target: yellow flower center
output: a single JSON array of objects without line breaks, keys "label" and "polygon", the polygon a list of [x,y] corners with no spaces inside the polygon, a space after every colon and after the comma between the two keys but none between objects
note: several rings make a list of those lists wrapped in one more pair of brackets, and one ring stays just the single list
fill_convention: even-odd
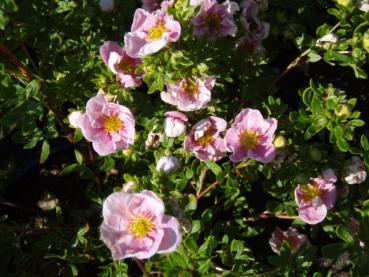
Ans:
[{"label": "yellow flower center", "polygon": [[122,128],[123,124],[123,123],[118,117],[118,115],[114,114],[116,115],[107,116],[104,121],[104,128],[106,132],[116,132]]},{"label": "yellow flower center", "polygon": [[154,228],[154,224],[152,223],[152,219],[150,216],[140,215],[139,216],[130,221],[128,227],[131,233],[135,238],[139,238],[141,239],[147,236]]},{"label": "yellow flower center", "polygon": [[252,129],[247,129],[241,132],[240,137],[241,142],[246,149],[251,149],[251,150],[255,149],[260,139],[260,134],[256,131]]},{"label": "yellow flower center", "polygon": [[214,137],[212,136],[212,132],[209,130],[207,130],[202,137],[198,138],[197,141],[201,146],[205,146],[215,141]]},{"label": "yellow flower center", "polygon": [[314,185],[308,184],[306,184],[302,189],[303,192],[305,193],[303,197],[305,202],[310,202],[316,197],[320,196],[321,194],[320,190],[319,189],[318,184],[312,184]]},{"label": "yellow flower center", "polygon": [[209,30],[218,30],[220,27],[221,23],[221,19],[219,15],[217,14],[211,14],[207,16],[205,20],[205,24],[206,24]]},{"label": "yellow flower center", "polygon": [[193,95],[198,94],[200,90],[199,91],[199,86],[197,82],[192,81],[188,79],[186,79],[182,84],[182,89],[188,94]]},{"label": "yellow flower center", "polygon": [[163,22],[159,21],[152,27],[147,31],[148,34],[146,38],[147,41],[151,41],[160,39],[166,30],[165,24]]}]

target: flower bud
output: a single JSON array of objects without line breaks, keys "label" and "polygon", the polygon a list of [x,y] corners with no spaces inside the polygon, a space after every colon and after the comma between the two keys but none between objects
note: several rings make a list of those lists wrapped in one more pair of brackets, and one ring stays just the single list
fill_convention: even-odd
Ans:
[{"label": "flower bud", "polygon": [[352,3],[352,0],[337,0],[337,3],[342,6],[346,7]]},{"label": "flower bud", "polygon": [[50,211],[54,209],[55,209],[59,202],[59,201],[53,193],[46,191],[41,195],[41,196],[39,200],[37,201],[37,205],[41,210],[46,211]]},{"label": "flower bud", "polygon": [[114,0],[100,0],[99,5],[102,11],[107,12],[111,12],[114,8]]},{"label": "flower bud", "polygon": [[130,157],[133,153],[134,151],[132,147],[130,147],[128,148],[123,150],[122,152],[125,157]]},{"label": "flower bud", "polygon": [[281,135],[280,135],[276,137],[273,143],[275,148],[278,149],[282,149],[286,147],[287,141],[285,137]]},{"label": "flower bud", "polygon": [[158,133],[150,132],[145,142],[145,148],[148,149],[154,149],[160,146],[161,142],[162,144],[163,137],[162,133]]},{"label": "flower bud", "polygon": [[363,39],[363,46],[366,51],[369,52],[369,32],[368,30],[365,34],[364,32]]},{"label": "flower bud", "polygon": [[325,35],[317,40],[316,42],[316,46],[319,47],[326,49],[328,49],[333,45],[331,44],[336,44],[338,42],[338,38],[336,34],[332,33],[327,33],[329,34]]},{"label": "flower bud", "polygon": [[82,115],[82,112],[78,111],[75,111],[73,112],[68,115],[68,119],[70,124],[70,127],[75,128],[79,128],[79,121]]},{"label": "flower bud", "polygon": [[353,107],[351,105],[345,104],[339,104],[335,109],[335,115],[338,117],[343,118],[341,119],[347,118],[351,116]]},{"label": "flower bud", "polygon": [[164,124],[163,124],[165,132],[165,134],[169,137],[177,137],[184,133],[186,129],[186,125],[185,124],[188,120],[187,116],[182,113],[173,111],[165,113],[166,118],[164,120]]},{"label": "flower bud", "polygon": [[123,190],[122,190],[123,192],[132,193],[136,192],[138,187],[137,183],[133,181],[130,181],[124,184],[123,185]]},{"label": "flower bud", "polygon": [[156,170],[165,174],[166,175],[168,175],[176,171],[180,168],[180,164],[178,160],[178,159],[173,156],[162,156],[157,163],[156,168]]}]

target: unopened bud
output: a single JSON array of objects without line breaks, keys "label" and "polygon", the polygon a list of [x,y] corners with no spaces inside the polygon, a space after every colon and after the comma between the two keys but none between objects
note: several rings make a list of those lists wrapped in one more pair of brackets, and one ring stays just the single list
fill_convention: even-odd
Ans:
[{"label": "unopened bud", "polygon": [[337,3],[342,6],[346,7],[352,3],[352,0],[337,0]]},{"label": "unopened bud", "polygon": [[366,51],[369,52],[369,29],[365,34],[364,32],[363,39],[363,46]]},{"label": "unopened bud", "polygon": [[281,135],[280,135],[276,137],[273,143],[275,148],[278,149],[282,149],[286,147],[287,143],[287,141],[285,137]]},{"label": "unopened bud", "polygon": [[335,109],[335,115],[338,117],[343,118],[347,118],[351,116],[352,112],[352,106],[347,104],[339,104],[341,105],[337,105],[337,107]]}]

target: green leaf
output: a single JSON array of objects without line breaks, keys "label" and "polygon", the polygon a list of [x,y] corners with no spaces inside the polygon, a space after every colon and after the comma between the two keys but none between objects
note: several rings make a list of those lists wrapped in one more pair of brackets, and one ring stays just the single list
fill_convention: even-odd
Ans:
[{"label": "green leaf", "polygon": [[341,225],[338,225],[336,229],[336,233],[338,237],[347,243],[349,243],[349,244],[353,243],[353,238],[348,230],[345,226]]},{"label": "green leaf", "polygon": [[336,144],[339,149],[343,152],[347,152],[349,149],[349,144],[346,139],[342,138],[337,138]]},{"label": "green leaf", "polygon": [[71,164],[69,165],[64,168],[63,169],[60,173],[62,175],[67,175],[73,173],[73,172],[78,170],[79,169],[81,165],[77,164]]},{"label": "green leaf", "polygon": [[74,152],[76,160],[79,164],[82,164],[84,159],[83,160],[83,155],[76,149],[75,148]]},{"label": "green leaf", "polygon": [[212,161],[206,161],[206,166],[217,176],[222,172],[222,168],[219,165]]},{"label": "green leaf", "polygon": [[320,55],[314,52],[310,52],[308,55],[308,59],[309,57],[308,61],[312,63],[314,63],[319,61],[323,58]]},{"label": "green leaf", "polygon": [[212,235],[210,235],[206,240],[200,247],[198,252],[200,256],[208,257],[210,256],[214,248],[216,247],[217,243],[217,242],[214,236]]},{"label": "green leaf", "polygon": [[197,254],[198,250],[198,247],[196,241],[191,237],[186,237],[186,238],[183,242],[184,245],[187,250],[193,254]]},{"label": "green leaf", "polygon": [[360,127],[365,125],[365,122],[363,120],[359,119],[354,119],[350,121],[350,124],[356,127]]},{"label": "green leaf", "polygon": [[361,146],[362,146],[364,150],[369,151],[369,142],[366,136],[364,135],[362,135],[360,140]]},{"label": "green leaf", "polygon": [[42,146],[40,158],[40,162],[41,164],[45,162],[49,156],[50,152],[50,148],[49,144],[47,140],[44,140]]}]

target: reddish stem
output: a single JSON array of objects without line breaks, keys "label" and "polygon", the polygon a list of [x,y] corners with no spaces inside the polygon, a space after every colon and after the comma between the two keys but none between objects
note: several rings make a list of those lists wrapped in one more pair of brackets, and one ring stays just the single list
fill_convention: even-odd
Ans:
[{"label": "reddish stem", "polygon": [[0,42],[0,52],[2,52],[9,60],[10,61],[17,66],[20,71],[26,75],[26,80],[30,80],[33,76],[31,72],[24,66],[23,65],[19,59],[7,48],[4,44]]}]

